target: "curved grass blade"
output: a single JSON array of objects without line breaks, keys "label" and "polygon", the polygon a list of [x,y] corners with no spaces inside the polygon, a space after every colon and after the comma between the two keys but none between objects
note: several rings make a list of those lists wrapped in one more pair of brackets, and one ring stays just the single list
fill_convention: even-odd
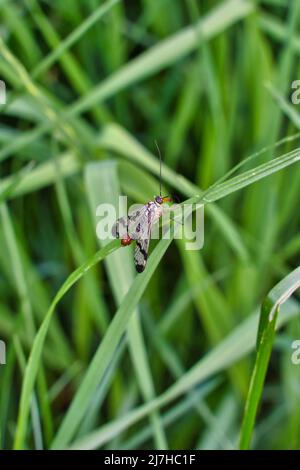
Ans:
[{"label": "curved grass blade", "polygon": [[[96,388],[102,377],[110,360],[116,346],[125,330],[132,311],[137,304],[162,256],[171,242],[171,240],[163,240],[159,243],[149,261],[149,266],[145,273],[139,276],[134,282],[131,288],[119,309],[104,339],[95,355],[84,380],[81,385],[75,397],[63,423],[54,441],[53,446],[64,447],[69,441],[75,432],[77,427],[80,422],[93,391]],[[23,442],[26,422],[28,414],[29,402],[44,341],[54,308],[57,303],[65,293],[83,274],[90,266],[89,261],[78,270],[74,272],[62,287],[53,302],[35,340],[34,346],[29,361],[22,392],[21,404],[15,446],[17,448],[21,447]],[[263,170],[255,172],[252,176],[256,180],[268,175],[268,170],[264,164],[257,168],[263,167]],[[242,174],[239,178],[241,179],[239,185],[234,185],[232,189],[233,191],[249,184]],[[93,265],[102,258],[102,254],[98,260],[97,253]],[[227,183],[231,188],[231,180]],[[276,167],[277,169],[278,163],[276,158]],[[272,166],[272,162],[266,165]],[[299,160],[299,153],[296,157]],[[105,251],[105,256],[109,253]]]},{"label": "curved grass blade", "polygon": [[[75,432],[89,399],[89,386],[93,390],[97,385],[110,361],[110,357],[113,352],[109,343],[112,333],[105,335],[105,339],[101,344],[100,349],[96,354],[87,374],[86,379],[81,385],[54,443],[64,446]],[[74,282],[82,276],[83,272],[75,271],[66,282],[67,288],[64,284],[54,300],[38,334],[32,353],[30,363],[28,364],[29,372],[26,374],[22,392],[21,404],[15,445],[18,449],[23,444],[25,428],[28,414],[28,408],[31,392],[33,388],[36,372],[46,334],[55,305]],[[300,150],[296,150],[242,174],[214,188],[214,197],[210,197],[206,202],[219,199],[275,172],[299,160],[300,156]],[[151,256],[148,270],[135,281],[124,302],[118,311],[117,322],[111,324],[108,333],[112,331],[118,332],[112,343],[116,345],[126,328],[126,319],[130,317],[132,310],[126,308],[128,304],[134,308],[137,304],[149,281],[156,267],[172,239],[160,241],[155,251],[156,255]],[[191,199],[199,203],[201,194]],[[99,356],[102,370],[100,375],[98,369]],[[96,254],[96,262],[99,261]],[[86,270],[90,268],[88,263]]]},{"label": "curved grass blade", "polygon": [[29,359],[26,367],[24,381],[23,381],[18,419],[14,445],[14,449],[22,449],[24,446],[24,441],[31,397],[38,370],[43,347],[50,323],[55,307],[61,299],[78,280],[88,271],[99,262],[119,247],[119,240],[114,240],[105,247],[96,253],[70,275],[59,290],[52,302],[46,315],[35,337]]},{"label": "curved grass blade", "polygon": [[131,286],[122,303],[118,309],[105,335],[94,356],[69,409],[53,442],[51,448],[60,449],[68,445],[83,417],[90,402],[91,398],[102,379],[111,361],[122,336],[125,332],[129,321],[133,312],[144,292],[154,272],[172,240],[172,236],[170,239],[164,239],[159,242],[149,259],[145,271],[137,276]]},{"label": "curved grass blade", "polygon": [[204,203],[213,202],[222,198],[261,179],[271,175],[299,161],[300,161],[300,148],[297,148],[285,154],[260,165],[250,170],[245,171],[240,175],[236,176],[225,182],[217,185],[212,191],[208,191],[204,199]]},{"label": "curved grass blade", "polygon": [[[73,443],[71,447],[75,449],[95,449],[101,446],[145,417],[153,410],[164,407],[183,394],[189,391],[197,385],[199,386],[208,379],[236,362],[250,352],[255,348],[255,333],[257,328],[258,314],[254,314],[249,317],[232,332],[213,349],[192,366],[194,367],[189,370],[164,392],[154,400],[136,408],[120,418],[110,422],[81,439]],[[279,327],[299,313],[299,304],[290,299],[283,307],[284,313],[279,320],[277,327]]]},{"label": "curved grass blade", "polygon": [[[66,446],[74,434],[88,405],[91,395],[97,386],[105,370],[111,359],[113,353],[111,346],[113,345],[115,349],[121,337],[125,330],[133,309],[137,304],[148,282],[171,240],[161,240],[153,254],[150,258],[151,263],[145,273],[146,277],[143,275],[136,279],[114,318],[104,339],[96,353],[85,377],[73,401],[71,406],[53,443],[53,448],[62,448]],[[296,150],[265,164],[259,166],[253,170],[248,171],[214,188],[214,198],[218,199],[265,177],[299,160],[300,158],[300,149]],[[189,202],[199,202],[209,193],[207,192],[192,198]],[[211,197],[206,202],[210,202]]]},{"label": "curved grass blade", "polygon": [[[85,178],[86,190],[90,200],[91,211],[94,218],[98,204],[105,203],[117,207],[120,191],[118,173],[118,166],[116,161],[107,161],[97,162],[93,162],[86,165],[85,172]],[[129,350],[136,377],[143,399],[147,402],[154,398],[155,394],[155,388],[144,338],[141,327],[138,309],[135,309],[128,325],[127,331]],[[129,250],[118,250],[107,259],[106,268],[111,288],[118,306],[121,304],[135,277],[133,266],[132,252]],[[154,440],[157,449],[167,449],[168,445],[159,415],[155,412],[149,417],[152,423]],[[105,245],[105,241],[101,240],[100,245]]]},{"label": "curved grass blade", "polygon": [[294,291],[300,287],[300,267],[298,267],[275,286],[269,293],[262,304],[260,316],[260,320],[257,337],[257,349],[254,368],[252,374],[246,402],[244,416],[241,430],[240,445],[240,449],[249,449],[259,402],[262,394],[263,386],[271,354],[275,333],[276,320],[281,305],[292,295]]}]

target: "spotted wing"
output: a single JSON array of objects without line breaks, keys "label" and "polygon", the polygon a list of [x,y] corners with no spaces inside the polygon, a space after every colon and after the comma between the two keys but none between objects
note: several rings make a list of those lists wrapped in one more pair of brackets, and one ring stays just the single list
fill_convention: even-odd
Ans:
[{"label": "spotted wing", "polygon": [[139,273],[144,271],[147,262],[148,256],[148,251],[150,242],[151,234],[151,230],[153,225],[158,219],[161,213],[153,202],[149,202],[145,207],[145,211],[143,212],[143,216],[138,222],[135,233],[138,234],[134,255],[134,260],[136,269]]},{"label": "spotted wing", "polygon": [[127,234],[128,234],[129,217],[128,216],[124,216],[124,217],[119,218],[115,223],[112,228],[112,236],[115,238],[121,238]]},{"label": "spotted wing", "polygon": [[125,236],[129,237],[133,240],[136,240],[136,245],[134,255],[134,261],[137,272],[142,272],[145,268],[147,261],[152,226],[159,218],[161,214],[161,211],[154,202],[150,201],[150,202],[134,213],[122,218],[118,219],[113,227],[112,234],[117,238],[121,238]]},{"label": "spotted wing", "polygon": [[134,254],[134,260],[136,271],[139,273],[143,272],[145,268],[147,262],[148,256],[148,251],[150,242],[151,226],[148,232],[148,238],[143,238],[137,239]]},{"label": "spotted wing", "polygon": [[149,238],[148,232],[156,218],[156,206],[151,202],[144,206],[140,209],[128,215],[118,219],[114,225],[112,229],[112,235],[116,238],[130,237],[133,240]]},{"label": "spotted wing", "polygon": [[117,219],[116,223],[113,225],[112,230],[112,234],[114,238],[122,238],[126,236],[130,236],[132,239],[136,239],[136,237],[132,236],[135,233],[136,227],[140,218],[143,218],[143,210],[137,210],[131,214]]},{"label": "spotted wing", "polygon": [[153,224],[155,214],[151,207],[149,202],[147,205],[143,206],[138,215],[134,214],[135,217],[130,219],[129,227],[128,228],[129,236],[134,240],[142,239],[141,240],[150,238],[149,233],[149,229],[151,232],[151,228]]}]

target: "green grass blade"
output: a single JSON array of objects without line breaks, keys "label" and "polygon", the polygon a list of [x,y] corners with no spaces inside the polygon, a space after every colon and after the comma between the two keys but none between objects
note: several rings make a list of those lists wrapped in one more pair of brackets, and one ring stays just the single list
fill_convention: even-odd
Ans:
[{"label": "green grass blade", "polygon": [[[152,410],[165,406],[197,385],[203,382],[210,377],[233,364],[248,353],[255,348],[255,343],[258,319],[258,315],[255,314],[250,316],[211,351],[202,358],[187,372],[183,376],[161,395],[148,404],[143,405],[128,413],[124,416],[103,426],[89,435],[77,442],[73,444],[74,448],[79,449],[95,449],[101,446],[117,435],[142,419]],[[283,305],[283,314],[279,322],[279,326],[285,323],[299,313],[299,304],[290,300]]]},{"label": "green grass blade", "polygon": [[[249,14],[254,10],[254,4],[245,0],[232,0],[224,2],[197,24],[189,27],[147,51],[122,68],[70,107],[61,115],[61,119],[70,119],[88,110],[96,104],[100,103],[129,86],[147,77],[172,64],[186,55],[198,46],[198,37],[195,33],[199,27],[203,39],[209,40],[237,21],[243,18]],[[5,158],[18,149],[44,135],[44,133],[52,129],[54,124],[48,123],[46,125],[40,126],[22,136],[13,143],[3,148],[0,152],[0,160]]]},{"label": "green grass blade", "polygon": [[24,439],[31,397],[38,370],[44,343],[55,307],[61,299],[72,286],[87,272],[94,266],[119,247],[119,241],[115,240],[105,247],[100,250],[69,276],[56,295],[50,306],[45,318],[36,335],[34,340],[33,345],[25,371],[25,375],[22,387],[21,397],[19,410],[17,427],[14,446],[15,449],[22,449],[24,445]]},{"label": "green grass blade", "polygon": [[20,308],[23,318],[23,325],[27,336],[30,342],[33,338],[35,333],[35,327],[32,306],[30,301],[29,290],[25,273],[18,245],[18,241],[12,221],[11,215],[5,203],[0,205],[0,214],[7,250],[10,260],[11,270],[12,270],[15,283],[16,292],[19,298]]},{"label": "green grass blade", "polygon": [[[0,182],[0,194],[3,199],[12,199],[38,190],[51,185],[55,183],[57,179],[56,163],[52,159],[38,165],[31,171],[27,173],[27,170],[22,176],[21,180],[17,175],[9,176]],[[77,156],[70,152],[64,152],[58,156],[60,167],[60,173],[62,178],[66,178],[80,172],[81,164]]]},{"label": "green grass blade", "polygon": [[[118,200],[120,193],[118,174],[117,162],[113,161],[104,161],[99,163],[91,163],[86,166],[85,171],[85,175],[86,189],[89,196],[93,218],[95,218],[96,210],[99,204],[110,204],[117,209],[118,205]],[[127,332],[131,359],[135,370],[138,383],[145,401],[149,401],[154,398],[155,394],[154,385],[145,344],[138,314],[138,309],[136,309],[129,322]],[[133,257],[132,250],[123,250],[117,251],[111,255],[105,264],[114,296],[118,307],[122,302],[134,279]],[[153,427],[156,445],[157,449],[167,449],[167,443],[161,423],[159,415],[154,412],[150,417]],[[102,247],[105,243],[105,240],[99,240]]]},{"label": "green grass blade", "polygon": [[297,268],[276,285],[269,293],[262,304],[259,327],[257,337],[257,349],[254,368],[252,374],[246,402],[243,422],[241,430],[240,445],[240,449],[248,449],[250,446],[257,410],[261,396],[264,382],[271,353],[275,334],[276,319],[281,305],[292,295],[294,291],[300,287],[300,268]]},{"label": "green grass blade", "polygon": [[216,201],[240,189],[248,186],[285,168],[300,161],[300,148],[296,149],[259,166],[245,172],[217,186],[206,194],[204,201],[211,202]]},{"label": "green grass blade", "polygon": [[253,3],[243,0],[229,0],[222,3],[210,13],[196,24],[191,26],[160,43],[126,65],[102,83],[86,96],[81,99],[70,108],[68,114],[73,116],[83,113],[95,104],[100,102],[108,98],[123,89],[171,65],[198,47],[198,32],[203,40],[209,40],[236,22],[248,15],[255,10]]},{"label": "green grass blade", "polygon": [[52,444],[51,448],[63,448],[68,445],[81,421],[92,396],[94,392],[101,380],[111,360],[117,346],[128,325],[131,316],[146,288],[148,283],[161,259],[171,242],[171,238],[168,240],[161,240],[153,252],[147,264],[145,271],[136,277],[131,287],[114,317],[109,327],[105,336],[96,352],[66,415]]},{"label": "green grass blade", "polygon": [[88,30],[90,28],[98,21],[117,3],[122,0],[109,0],[101,5],[84,21],[66,38],[46,57],[38,64],[32,72],[31,76],[35,79],[42,74],[52,66],[58,59],[61,55],[75,44]]},{"label": "green grass blade", "polygon": [[30,163],[25,166],[25,167],[15,174],[10,177],[6,184],[3,184],[3,181],[1,181],[0,188],[0,204],[8,199],[12,194],[16,192],[18,186],[26,176],[26,175],[30,174],[31,171],[35,163],[31,162]]}]

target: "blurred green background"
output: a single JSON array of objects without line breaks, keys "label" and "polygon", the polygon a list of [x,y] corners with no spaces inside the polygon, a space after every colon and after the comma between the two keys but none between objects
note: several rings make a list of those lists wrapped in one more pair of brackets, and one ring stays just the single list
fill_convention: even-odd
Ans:
[{"label": "blurred green background", "polygon": [[[253,364],[258,310],[269,289],[299,264],[300,236],[299,186],[300,168],[297,164],[208,205],[205,211],[205,247],[200,251],[185,251],[183,241],[172,242],[162,259],[163,245],[152,242],[150,252],[157,245],[147,277],[135,280],[131,248],[116,250],[83,276],[82,280],[64,295],[54,311],[37,366],[36,383],[24,382],[25,369],[34,340],[39,348],[39,328],[54,297],[64,280],[100,248],[96,235],[95,206],[102,202],[114,202],[119,194],[127,194],[131,202],[147,203],[158,191],[159,162],[153,141],[157,140],[163,155],[163,181],[166,193],[175,192],[182,201],[205,190],[246,157],[268,146],[266,151],[238,171],[243,172],[299,147],[296,136],[275,146],[279,140],[296,134],[300,126],[299,107],[291,102],[292,82],[300,77],[300,3],[286,0],[137,0],[79,0],[0,0],[0,76],[7,86],[7,104],[1,105],[0,144],[1,175],[0,190],[0,338],[6,342],[6,364],[0,367],[0,442],[2,448],[22,447],[33,449],[56,447],[123,449],[237,449],[245,401]],[[300,447],[300,365],[291,364],[292,342],[300,337],[299,304],[296,297],[287,309],[291,314],[284,328],[277,333],[251,447],[261,449],[296,449]],[[112,334],[96,356],[117,309],[124,321],[116,324],[121,340]],[[20,399],[22,387],[30,405],[28,417]],[[32,363],[26,377],[34,377]]]}]

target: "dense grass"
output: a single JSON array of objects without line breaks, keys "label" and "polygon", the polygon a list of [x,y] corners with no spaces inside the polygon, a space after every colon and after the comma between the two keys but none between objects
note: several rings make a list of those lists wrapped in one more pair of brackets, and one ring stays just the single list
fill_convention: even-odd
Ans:
[{"label": "dense grass", "polygon": [[[291,103],[291,84],[298,76],[300,4],[283,0],[194,0],[86,1],[1,0],[0,78],[7,83],[7,105],[1,106],[0,257],[0,336],[7,344],[6,364],[0,367],[0,436],[2,448],[143,448],[230,449],[234,448],[293,449],[300,448],[299,367],[291,362],[292,342],[300,338],[298,293],[288,298],[299,286],[300,215],[299,208],[300,147],[298,106]],[[202,251],[186,251],[182,240],[162,240],[151,244],[151,254],[145,273],[135,276],[131,248],[120,248],[118,241],[105,246],[97,241],[95,207],[102,202],[116,202],[118,194],[127,194],[132,202],[148,202],[158,190],[159,162],[153,141],[157,140],[163,153],[163,190],[176,193],[182,199],[205,203],[205,243]],[[262,305],[258,339],[258,316]]]}]

